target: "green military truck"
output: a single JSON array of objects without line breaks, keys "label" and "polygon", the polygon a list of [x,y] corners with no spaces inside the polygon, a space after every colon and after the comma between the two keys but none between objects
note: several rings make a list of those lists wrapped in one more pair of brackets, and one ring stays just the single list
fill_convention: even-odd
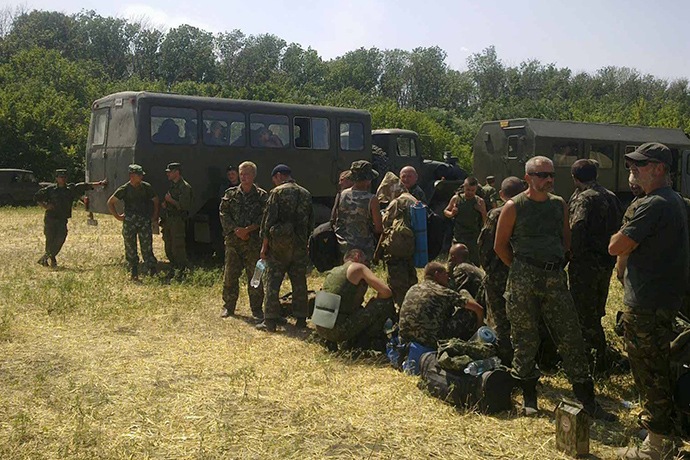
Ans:
[{"label": "green military truck", "polygon": [[494,175],[498,185],[507,176],[524,177],[524,165],[528,158],[539,155],[553,159],[556,174],[555,192],[566,199],[572,194],[574,187],[570,172],[571,165],[577,160],[583,158],[596,159],[599,163],[599,183],[625,198],[630,195],[628,180],[629,171],[625,167],[624,155],[633,151],[640,145],[647,142],[659,142],[668,146],[673,153],[674,163],[671,171],[674,188],[686,196],[690,196],[690,140],[682,130],[613,124],[588,123],[523,118],[484,122],[475,138],[473,146],[473,162],[474,174],[482,181],[489,175]]}]

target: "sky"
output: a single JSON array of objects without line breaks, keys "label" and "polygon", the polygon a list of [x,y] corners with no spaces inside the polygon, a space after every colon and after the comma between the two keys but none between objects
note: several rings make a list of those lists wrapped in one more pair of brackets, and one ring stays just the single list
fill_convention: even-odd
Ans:
[{"label": "sky", "polygon": [[326,60],[360,47],[386,49],[398,48],[410,50],[419,47],[438,46],[447,52],[447,62],[453,69],[466,70],[468,57],[493,45],[500,59],[507,65],[517,65],[532,58],[577,72],[593,72],[605,66],[630,67],[665,79],[690,78],[690,36],[687,32],[687,19],[690,15],[690,0],[646,0],[524,0],[520,1],[446,0],[295,1],[265,0],[261,1],[213,0],[190,1],[170,0],[97,1],[89,0],[26,0],[20,3],[0,0],[0,8],[20,5],[25,9],[57,10],[70,15],[83,9],[92,10],[103,16],[114,16],[128,19],[145,17],[162,28],[172,28],[186,23],[214,33],[239,29],[247,35],[269,33],[314,49]]}]

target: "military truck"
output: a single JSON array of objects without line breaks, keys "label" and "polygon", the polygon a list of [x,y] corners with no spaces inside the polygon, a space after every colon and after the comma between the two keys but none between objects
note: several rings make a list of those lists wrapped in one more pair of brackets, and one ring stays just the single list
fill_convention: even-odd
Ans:
[{"label": "military truck", "polygon": [[0,206],[13,205],[21,205],[32,204],[34,201],[34,195],[41,187],[34,174],[33,171],[21,169],[0,169]]},{"label": "military truck", "polygon": [[482,182],[487,175],[494,175],[498,185],[506,176],[524,177],[524,164],[531,157],[541,155],[553,159],[556,174],[555,192],[566,199],[572,194],[574,187],[570,172],[571,165],[577,160],[583,158],[596,159],[599,163],[599,182],[625,199],[630,197],[628,181],[629,172],[625,167],[624,155],[633,151],[640,145],[647,142],[661,142],[671,149],[674,160],[671,172],[674,188],[686,196],[690,196],[690,139],[679,129],[659,128],[613,124],[588,123],[522,118],[484,122],[474,140],[473,149],[474,174]]}]

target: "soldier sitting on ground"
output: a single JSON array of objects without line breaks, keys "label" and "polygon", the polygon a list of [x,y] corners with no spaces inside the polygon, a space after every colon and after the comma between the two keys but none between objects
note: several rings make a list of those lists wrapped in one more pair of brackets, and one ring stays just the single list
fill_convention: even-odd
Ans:
[{"label": "soldier sitting on ground", "polygon": [[437,262],[431,262],[424,267],[424,281],[411,287],[406,296],[400,311],[399,326],[399,336],[402,342],[407,343],[414,342],[429,348],[436,348],[439,340],[454,338],[468,340],[483,322],[484,315],[482,306],[477,303],[467,291],[463,290],[456,292],[448,288],[449,275],[444,266]]},{"label": "soldier sitting on ground", "polygon": [[[317,333],[326,340],[335,344],[339,344],[341,348],[385,348],[385,336],[383,332],[383,326],[388,318],[394,319],[396,314],[392,298],[392,292],[384,282],[375,276],[371,270],[365,265],[365,253],[359,249],[351,249],[344,257],[344,264],[330,271],[323,284],[323,291],[342,296],[335,325],[332,329],[316,326]],[[362,307],[364,296],[369,286],[377,291],[377,295],[368,301],[366,306]]]},{"label": "soldier sitting on ground", "polygon": [[469,249],[463,244],[455,244],[450,248],[448,263],[449,283],[448,287],[458,292],[463,289],[468,291],[472,297],[476,299],[480,289],[484,275],[484,271],[469,262]]}]

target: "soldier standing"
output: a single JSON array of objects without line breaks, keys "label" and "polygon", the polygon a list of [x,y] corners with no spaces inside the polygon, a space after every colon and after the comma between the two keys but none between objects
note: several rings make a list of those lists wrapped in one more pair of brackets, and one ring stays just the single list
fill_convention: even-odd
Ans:
[{"label": "soldier standing", "polygon": [[523,411],[526,416],[538,413],[536,387],[540,373],[535,362],[539,344],[539,320],[542,316],[555,340],[567,374],[577,397],[592,417],[610,421],[615,420],[615,416],[603,410],[596,401],[593,382],[589,373],[584,341],[576,312],[566,283],[565,262],[565,251],[569,249],[570,237],[567,206],[561,197],[552,194],[555,173],[552,161],[547,157],[538,156],[529,159],[525,166],[528,189],[506,203],[499,217],[496,233],[495,252],[510,268],[505,295],[514,348],[512,372],[523,388]]},{"label": "soldier standing", "polygon": [[67,223],[72,214],[72,203],[78,199],[88,190],[92,190],[94,186],[100,186],[108,184],[106,179],[99,182],[67,183],[66,174],[66,169],[56,169],[55,174],[56,183],[40,189],[35,195],[35,200],[42,208],[46,210],[44,218],[44,233],[46,238],[45,253],[37,262],[47,267],[50,262],[51,267],[57,267],[56,256],[60,251],[67,237]]},{"label": "soldier standing", "polygon": [[481,197],[476,196],[478,185],[477,179],[473,177],[469,177],[465,179],[462,190],[455,195],[451,199],[448,205],[444,211],[444,215],[448,218],[453,220],[453,244],[461,243],[467,246],[470,253],[470,261],[475,265],[479,265],[479,257],[477,241],[487,213],[485,202]]},{"label": "soldier standing", "polygon": [[498,191],[494,188],[495,181],[495,177],[491,175],[486,177],[486,185],[482,188],[483,193],[483,197],[486,203],[487,210],[495,209],[498,205],[499,195]]},{"label": "soldier standing", "polygon": [[291,175],[291,169],[283,164],[279,164],[272,171],[272,181],[276,187],[269,193],[261,225],[261,236],[262,240],[261,259],[266,260],[267,266],[264,275],[264,308],[265,318],[263,322],[257,325],[257,329],[272,332],[276,331],[276,325],[281,316],[281,309],[279,301],[279,292],[285,273],[291,279],[293,306],[297,320],[296,327],[305,328],[308,311],[307,298],[306,269],[308,261],[307,244],[314,225],[314,217],[311,194],[304,188],[296,184]]},{"label": "soldier standing", "polygon": [[674,336],[672,325],[683,299],[688,277],[688,260],[690,256],[686,208],[683,200],[670,186],[670,172],[673,162],[672,152],[664,144],[646,143],[626,156],[626,166],[630,168],[631,181],[643,187],[647,197],[640,200],[631,220],[612,238],[608,249],[611,255],[628,255],[624,281],[624,312],[622,318],[624,329],[624,340],[636,386],[640,395],[643,410],[639,418],[640,424],[647,429],[648,436],[640,448],[618,450],[618,454],[627,459],[647,459],[674,458],[678,454],[670,370],[670,339]]},{"label": "soldier standing", "polygon": [[606,354],[606,339],[600,319],[606,315],[606,306],[612,270],[616,259],[608,254],[608,244],[611,236],[619,230],[623,211],[622,206],[616,195],[596,182],[598,166],[593,160],[581,159],[573,163],[571,172],[576,189],[569,201],[569,211],[571,235],[570,258],[568,269],[571,295],[578,313],[588,352],[594,349],[596,371],[603,371],[607,369]]},{"label": "soldier standing", "polygon": [[[494,327],[496,333],[500,359],[505,363],[512,363],[513,351],[511,340],[511,329],[506,310],[506,305],[504,296],[509,269],[494,252],[497,223],[504,206],[489,211],[486,221],[478,239],[481,264],[486,274],[484,281],[485,301],[489,323]],[[512,176],[505,179],[501,184],[500,197],[504,203],[525,190],[523,184],[519,178]]]},{"label": "soldier standing", "polygon": [[394,237],[391,232],[402,231],[404,225],[409,231],[410,242],[403,249],[406,254],[394,253],[392,251],[402,249],[389,247],[382,242],[381,246],[386,246],[383,255],[388,274],[387,283],[392,290],[395,303],[400,308],[407,293],[411,286],[415,285],[418,281],[416,269],[414,263],[414,237],[411,227],[410,207],[416,204],[417,199],[409,193],[403,193],[391,202],[385,212],[382,221],[384,232],[383,240]]},{"label": "soldier standing", "polygon": [[[118,220],[124,223],[122,231],[124,241],[125,255],[130,272],[131,280],[138,281],[138,270],[137,235],[139,238],[139,243],[145,267],[149,274],[155,274],[157,261],[153,253],[152,240],[152,225],[158,225],[158,209],[159,201],[151,185],[143,180],[144,172],[142,166],[132,163],[128,168],[129,172],[129,182],[119,187],[108,200],[107,204],[111,214]],[[119,214],[115,207],[121,200],[124,204],[124,214]]]},{"label": "soldier standing", "polygon": [[184,179],[181,174],[181,163],[169,163],[166,169],[166,174],[170,183],[170,187],[161,206],[164,211],[163,230],[162,236],[165,244],[165,252],[171,264],[171,275],[179,268],[181,276],[190,266],[186,251],[186,233],[187,221],[193,202],[192,188]]},{"label": "soldier standing", "polygon": [[[254,184],[258,169],[254,163],[248,161],[240,164],[239,169],[240,185],[227,189],[221,202],[219,211],[225,239],[225,261],[223,291],[224,308],[221,317],[226,317],[234,315],[239,292],[239,278],[244,268],[248,280],[252,278],[261,250],[261,240],[259,232],[262,217],[266,204],[267,192]],[[247,286],[250,308],[255,319],[262,320],[264,316],[262,306],[264,294],[263,285],[253,288],[248,281]]]}]

